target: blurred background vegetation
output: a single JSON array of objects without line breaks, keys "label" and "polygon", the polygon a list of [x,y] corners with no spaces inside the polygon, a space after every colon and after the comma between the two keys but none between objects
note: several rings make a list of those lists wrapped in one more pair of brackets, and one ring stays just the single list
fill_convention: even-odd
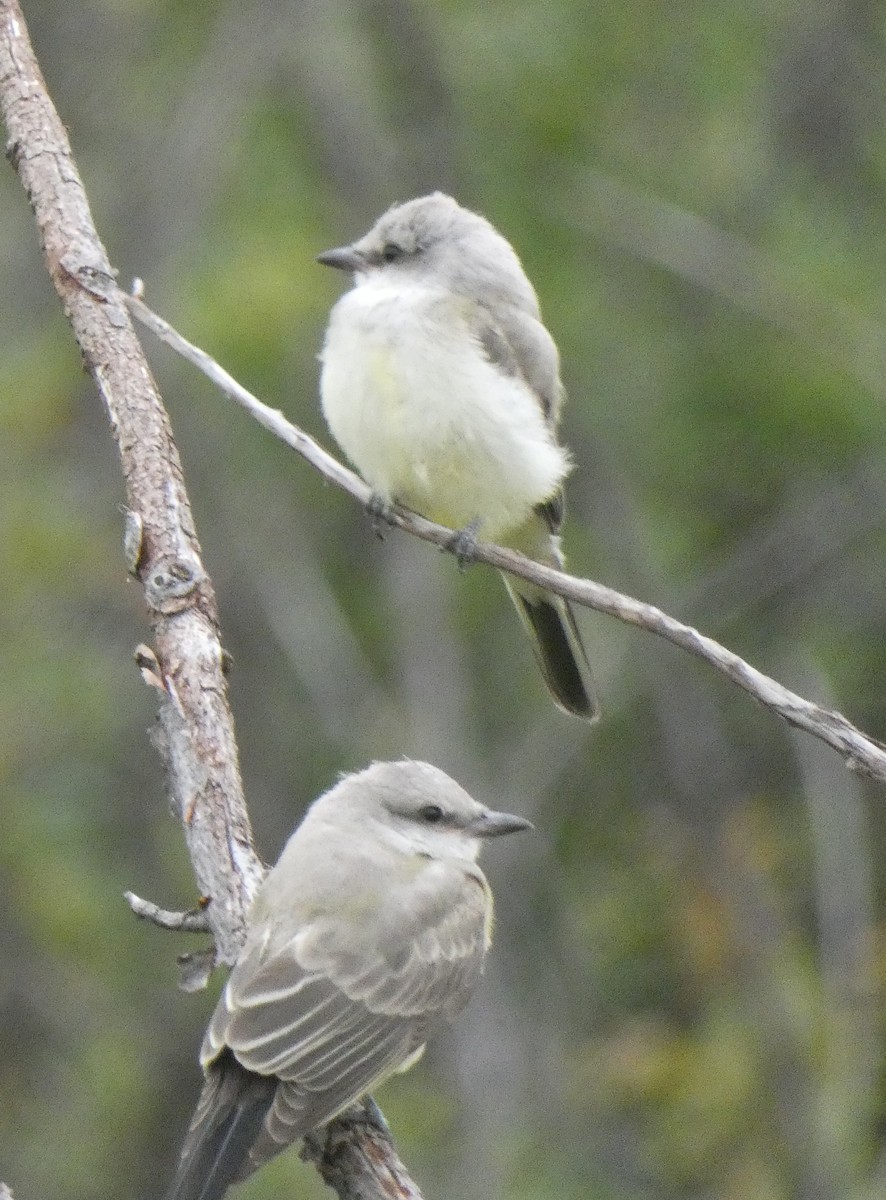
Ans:
[{"label": "blurred background vegetation", "polygon": [[[809,697],[838,707],[875,737],[886,730],[886,297],[886,12],[871,0],[630,1],[592,5],[573,0],[69,0],[24,0],[33,40],[89,190],[98,226],[122,278],[144,277],[149,301],[263,398],[327,443],[317,400],[317,348],[341,281],[312,262],[316,252],[358,236],[388,204],[439,187],[492,218],[519,249],[561,350],[570,398],[562,433],[575,454],[566,542],[571,568],[668,608]],[[162,347],[148,345],[177,434],[208,566],[219,594],[248,797],[262,854],[271,861],[308,802],[342,770],[401,753],[433,760],[487,802],[532,816],[540,833],[487,855],[499,903],[497,942],[480,995],[419,1066],[379,1094],[401,1151],[431,1200],[864,1200],[886,1189],[884,1042],[886,797],[684,653],[596,614],[581,619],[597,665],[605,719],[591,731],[552,709],[498,579],[395,533],[379,543],[362,513]],[[163,1193],[199,1085],[195,1056],[213,996],[177,994],[174,955],[196,942],[135,923],[120,897],[126,887],[172,908],[191,905],[195,888],[148,734],[156,703],[131,662],[146,622],[120,553],[122,484],[104,417],[44,272],[26,199],[10,169],[0,174],[0,786],[0,1173],[21,1200],[134,1200]],[[325,1194],[292,1152],[242,1187],[243,1200]]]}]

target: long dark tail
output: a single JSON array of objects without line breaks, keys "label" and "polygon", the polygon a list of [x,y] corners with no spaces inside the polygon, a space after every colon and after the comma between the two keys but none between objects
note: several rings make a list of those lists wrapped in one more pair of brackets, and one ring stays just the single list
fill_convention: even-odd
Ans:
[{"label": "long dark tail", "polygon": [[246,1157],[257,1137],[274,1098],[278,1082],[276,1078],[256,1074],[243,1068],[227,1049],[210,1068],[182,1151],[176,1175],[165,1200],[221,1200],[228,1187],[241,1177]]},{"label": "long dark tail", "polygon": [[530,639],[535,656],[554,701],[566,713],[591,722],[600,715],[593,675],[575,619],[572,608],[566,600],[513,577],[504,575],[505,583]]}]

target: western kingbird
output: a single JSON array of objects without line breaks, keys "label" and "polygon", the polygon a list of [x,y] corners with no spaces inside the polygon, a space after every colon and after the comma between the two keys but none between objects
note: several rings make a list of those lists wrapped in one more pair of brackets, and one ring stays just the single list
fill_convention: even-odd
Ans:
[{"label": "western kingbird", "polygon": [[526,819],[484,808],[442,771],[421,761],[382,762],[344,778],[313,803],[253,901],[245,942],[207,1029],[200,1058],[206,1078],[167,1200],[220,1200],[227,1188],[305,1134],[327,1122],[391,1074],[407,1068],[419,1057],[429,1032],[443,1018],[451,1018],[466,1004],[482,971],[491,936],[493,904],[488,882],[476,862],[482,839],[532,827]]},{"label": "western kingbird", "polygon": [[[541,320],[537,297],[512,246],[484,217],[464,209],[450,197],[438,192],[392,208],[356,243],[319,254],[320,263],[354,273],[354,286],[333,307],[322,353],[321,401],[332,434],[373,490],[380,509],[395,501],[469,536],[498,540],[554,567],[563,567],[559,535],[563,512],[561,485],[571,466],[568,452],[557,442],[556,429],[563,398],[557,347]],[[553,697],[560,709],[591,721],[597,716],[594,682],[572,609],[565,600],[524,581],[503,576]]]}]

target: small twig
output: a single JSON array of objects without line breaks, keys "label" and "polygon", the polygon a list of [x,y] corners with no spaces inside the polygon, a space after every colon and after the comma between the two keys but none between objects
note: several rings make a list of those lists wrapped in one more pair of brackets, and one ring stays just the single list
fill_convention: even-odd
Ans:
[{"label": "small twig", "polygon": [[[587,579],[575,577],[534,561],[517,552],[489,543],[477,542],[473,558],[541,586],[577,603],[658,635],[708,663],[789,724],[811,734],[837,750],[850,768],[886,784],[886,746],[859,730],[839,712],[818,706],[788,689],[712,639],[653,606]],[[325,451],[316,441],[288,421],[282,413],[267,406],[241,386],[205,352],[188,342],[138,298],[128,297],[129,310],[144,325],[205,374],[261,424],[313,465],[328,480],[366,505],[372,493],[367,484]],[[449,551],[452,547],[453,531],[395,505],[388,514],[393,525]]]},{"label": "small twig", "polygon": [[177,961],[179,968],[179,988],[186,993],[193,993],[201,990],[207,986],[210,977],[217,965],[217,958],[215,946],[213,945],[200,950],[184,953],[178,956]]},{"label": "small twig", "polygon": [[182,932],[210,933],[211,929],[206,912],[206,906],[183,912],[178,912],[162,909],[154,903],[139,897],[130,891],[126,891],[123,896],[135,915],[165,929]]},{"label": "small twig", "polygon": [[[192,933],[212,933],[207,913],[208,903],[193,910],[178,912],[162,909],[151,901],[144,900],[128,890],[123,895],[135,915],[167,930]],[[204,988],[217,964],[217,951],[214,942],[209,947],[180,954],[177,959],[180,971],[179,986],[185,992],[192,993]]]}]

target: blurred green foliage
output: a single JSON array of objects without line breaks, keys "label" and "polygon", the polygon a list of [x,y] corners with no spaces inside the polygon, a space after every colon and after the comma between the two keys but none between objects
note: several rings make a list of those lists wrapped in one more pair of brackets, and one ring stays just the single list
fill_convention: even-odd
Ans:
[{"label": "blurred green foliage", "polygon": [[[838,707],[876,737],[886,726],[886,435],[885,325],[886,31],[882,9],[866,2],[580,4],[577,0],[252,0],[195,5],[178,0],[24,0],[33,38],[120,278],[143,277],[149,301],[260,396],[322,439],[315,357],[339,283],[312,256],[362,233],[387,204],[441,186],[490,217],[520,250],[559,346],[571,398],[562,429],[575,458],[566,542],[572,568],[674,611],[807,696]],[[361,513],[161,347],[148,344],[179,442],[207,563],[219,595],[246,786],[261,849],[272,859],[306,804],[342,770],[400,753],[432,759],[489,802],[532,815],[538,836],[488,855],[499,908],[497,943],[481,993],[411,1075],[390,1082],[379,1097],[425,1196],[466,1200],[867,1200],[886,1187],[884,1060],[884,796],[679,651],[595,615],[582,618],[599,673],[605,720],[590,732],[552,710],[498,581],[393,533],[379,543]],[[197,1047],[213,997],[176,994],[175,954],[195,942],[136,924],[121,899],[125,887],[172,907],[194,902],[193,882],[148,736],[154,705],[130,658],[146,631],[137,586],[127,580],[120,550],[122,488],[111,438],[41,265],[27,203],[10,169],[0,176],[0,785],[0,1175],[22,1200],[133,1200],[163,1191],[198,1088]],[[242,1187],[244,1200],[324,1191],[292,1152]]]}]

